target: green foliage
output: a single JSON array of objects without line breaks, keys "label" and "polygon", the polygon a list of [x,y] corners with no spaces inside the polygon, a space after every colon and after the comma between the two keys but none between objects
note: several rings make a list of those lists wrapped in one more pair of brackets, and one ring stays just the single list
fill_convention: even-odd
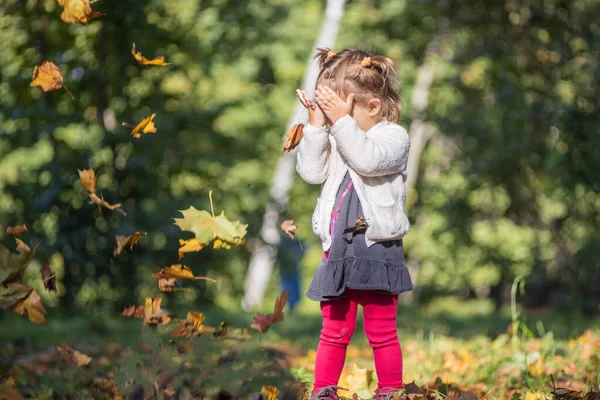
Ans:
[{"label": "green foliage", "polygon": [[[94,3],[94,9],[107,15],[86,25],[65,24],[60,18],[60,8],[55,0],[5,1],[0,21],[3,46],[0,61],[0,226],[27,223],[40,260],[49,260],[58,275],[59,307],[106,316],[159,291],[149,274],[175,262],[180,233],[171,220],[175,211],[189,208],[208,209],[208,190],[213,188],[216,201],[234,219],[248,223],[248,239],[258,235],[274,167],[281,150],[284,130],[323,12],[323,2],[282,0],[276,2],[220,0],[216,2],[104,0]],[[337,47],[362,47],[393,58],[403,85],[404,112],[400,124],[409,127],[415,77],[429,43],[440,34],[441,48],[435,62],[435,75],[424,120],[439,128],[422,155],[416,196],[407,209],[413,226],[405,241],[408,260],[418,267],[418,300],[449,293],[492,297],[498,306],[509,301],[506,290],[517,275],[527,277],[529,303],[573,306],[597,312],[600,259],[600,198],[597,76],[600,27],[595,17],[596,3],[587,1],[462,2],[453,8],[436,1],[360,0],[347,3]],[[239,294],[249,255],[244,245],[223,254],[208,249],[186,256],[196,275],[215,275],[219,281],[171,302],[216,301]],[[296,179],[285,214],[297,221],[299,237],[311,258],[316,239],[308,227],[318,189]],[[60,69],[75,100],[63,91],[45,93],[29,86],[34,65],[51,59]],[[109,200],[122,198],[127,217],[92,206],[78,181],[77,168],[97,171],[99,193]],[[134,250],[112,258],[113,236],[149,231],[149,238]],[[157,133],[133,140],[121,121],[138,121],[154,112]],[[133,41],[149,56],[164,56],[171,65],[160,68],[138,66],[130,52]]]}]

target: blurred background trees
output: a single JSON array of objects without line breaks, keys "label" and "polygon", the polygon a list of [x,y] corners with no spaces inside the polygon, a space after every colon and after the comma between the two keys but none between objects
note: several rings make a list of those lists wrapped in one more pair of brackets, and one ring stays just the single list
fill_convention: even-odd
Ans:
[{"label": "blurred background trees", "polygon": [[[173,1],[100,0],[92,6],[107,15],[87,25],[69,25],[60,19],[61,7],[53,0],[3,0],[0,4],[0,77],[0,226],[27,223],[26,242],[38,246],[37,267],[47,260],[59,274],[59,295],[46,295],[45,304],[69,312],[110,314],[159,291],[150,273],[177,262],[178,238],[188,238],[171,221],[189,205],[208,210],[208,192],[212,189],[216,211],[225,210],[230,218],[249,224],[248,243],[258,234],[287,123],[324,11],[325,1],[259,0]],[[408,206],[412,229],[405,239],[407,259],[418,285],[412,301],[425,302],[443,294],[490,298],[500,307],[515,276],[526,276],[528,304],[535,306],[568,307],[597,312],[600,296],[600,218],[599,45],[598,0],[461,1],[349,0],[335,48],[364,48],[390,57],[396,62],[405,106],[400,123],[407,128],[416,117],[432,128],[420,160]],[[199,283],[200,291],[180,294],[173,302],[211,302],[238,307],[250,253],[245,246],[226,251],[206,249],[181,260],[197,274],[219,279],[216,285]],[[309,277],[316,266],[321,248],[310,229],[310,217],[319,189],[296,179],[284,217],[296,219],[303,247],[302,276]],[[433,39],[439,42],[427,107],[416,114],[411,108],[415,78]],[[75,100],[63,91],[45,93],[29,86],[33,68],[48,59],[58,65]],[[110,203],[122,202],[126,216],[89,205],[76,170],[87,168],[97,170],[99,190]],[[114,235],[150,232],[134,250],[113,258]],[[121,122],[134,123],[154,112],[157,132],[134,140]],[[163,68],[137,66],[131,54],[132,42],[147,58],[162,55],[172,64]],[[2,227],[0,242],[12,246]]]}]

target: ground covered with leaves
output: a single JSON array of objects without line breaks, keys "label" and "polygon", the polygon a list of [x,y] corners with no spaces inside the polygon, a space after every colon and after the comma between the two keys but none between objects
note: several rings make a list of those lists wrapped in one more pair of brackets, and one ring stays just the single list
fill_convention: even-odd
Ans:
[{"label": "ground covered with leaves", "polygon": [[[96,344],[73,336],[55,345],[32,344],[27,338],[7,341],[0,349],[0,398],[92,398],[96,399],[145,398],[249,398],[262,391],[265,398],[298,399],[305,397],[311,387],[315,352],[295,342],[277,340],[277,333],[258,336],[241,327],[229,332],[228,339],[219,338],[216,332],[223,332],[223,325],[208,334],[189,337],[172,335],[181,325],[175,324],[137,330],[127,319],[122,331],[124,340],[113,337],[108,341]],[[600,329],[586,331],[576,339],[556,340],[551,332],[540,338],[515,338],[505,333],[493,339],[480,335],[465,340],[443,335],[403,340],[405,382],[413,382],[401,398],[416,399],[460,398],[465,399],[574,399],[599,400],[598,385],[600,378]],[[340,391],[340,395],[349,398],[354,394],[361,399],[371,398],[377,379],[373,366],[371,349],[358,339],[349,349],[347,361],[339,385],[348,390]]]}]

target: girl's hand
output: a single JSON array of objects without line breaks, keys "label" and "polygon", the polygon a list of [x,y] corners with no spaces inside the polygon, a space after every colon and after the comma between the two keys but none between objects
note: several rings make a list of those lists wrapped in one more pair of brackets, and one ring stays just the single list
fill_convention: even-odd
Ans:
[{"label": "girl's hand", "polygon": [[313,102],[304,90],[297,89],[296,93],[299,100],[302,104],[308,111],[309,119],[309,124],[315,127],[323,127],[325,123],[325,117],[322,110]]},{"label": "girl's hand", "polygon": [[342,100],[337,93],[327,86],[319,85],[316,91],[316,102],[329,120],[334,124],[339,119],[351,113],[353,106],[354,94],[352,93],[348,95],[346,101]]}]

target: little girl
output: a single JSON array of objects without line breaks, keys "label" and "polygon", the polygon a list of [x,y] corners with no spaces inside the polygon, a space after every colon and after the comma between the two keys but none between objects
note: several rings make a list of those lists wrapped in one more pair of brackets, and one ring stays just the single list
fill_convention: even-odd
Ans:
[{"label": "little girl", "polygon": [[[323,184],[312,219],[313,230],[322,240],[323,258],[316,271],[307,293],[310,299],[320,301],[323,323],[316,358],[314,387],[311,399],[337,399],[338,381],[344,365],[347,347],[355,330],[358,304],[363,306],[365,334],[373,351],[378,384],[374,399],[391,399],[394,392],[404,387],[402,379],[402,354],[397,334],[396,321],[398,294],[412,289],[413,285],[404,261],[402,238],[409,231],[409,222],[405,213],[405,193],[406,167],[409,150],[409,138],[405,130],[397,124],[402,106],[392,61],[388,58],[359,50],[346,49],[336,54],[328,49],[320,49],[315,58],[319,58],[321,71],[318,77],[315,103],[302,91],[297,89],[297,96],[309,112],[309,123],[304,129],[297,156],[297,171],[308,184]],[[366,224],[358,223],[359,216]]]}]

